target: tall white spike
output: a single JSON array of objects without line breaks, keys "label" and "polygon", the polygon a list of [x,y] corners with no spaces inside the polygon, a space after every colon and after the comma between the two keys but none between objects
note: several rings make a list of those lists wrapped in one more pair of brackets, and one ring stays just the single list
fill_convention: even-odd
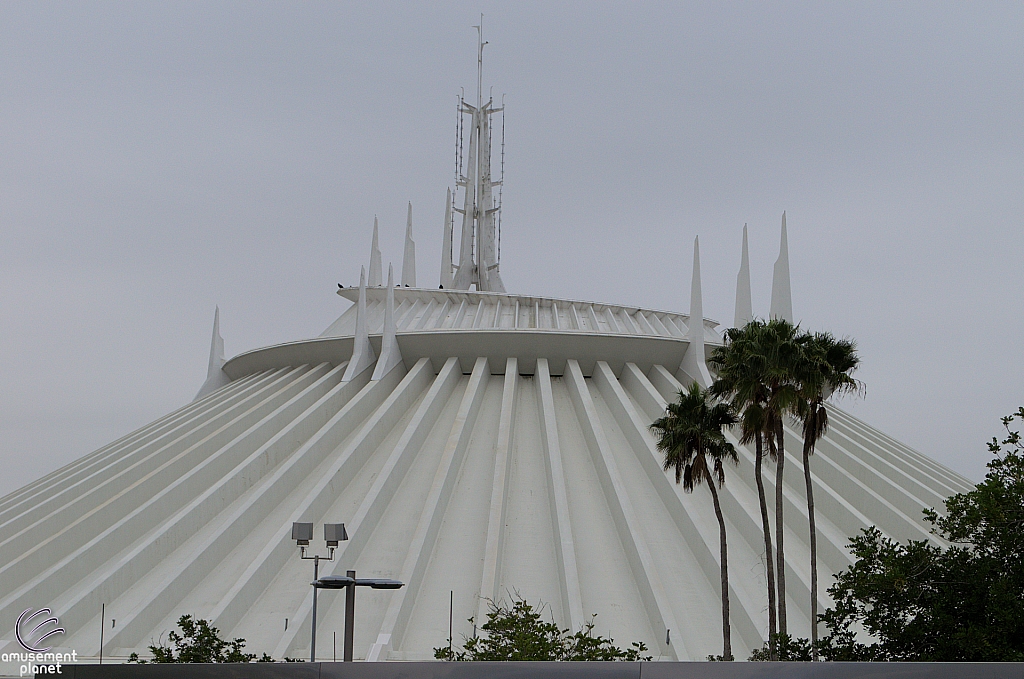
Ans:
[{"label": "tall white spike", "polygon": [[479,158],[478,157],[478,123],[479,113],[477,109],[473,109],[472,118],[473,122],[470,131],[469,151],[467,156],[464,192],[463,220],[458,268],[455,276],[454,287],[461,290],[468,290],[477,280],[476,264],[474,258],[474,243],[477,209],[477,194],[478,184],[477,179]]},{"label": "tall white spike", "polygon": [[770,312],[770,318],[778,318],[794,323],[791,292],[791,286],[786,219],[786,213],[783,212],[782,219],[780,249],[779,256],[774,266]]},{"label": "tall white spike", "polygon": [[447,192],[445,215],[444,221],[440,279],[440,284],[443,289],[451,289],[453,285],[452,258],[452,233],[453,229],[451,188]]},{"label": "tall white spike", "polygon": [[393,369],[403,362],[397,340],[396,331],[393,273],[392,267],[389,263],[388,285],[386,297],[383,332],[380,357],[377,362],[371,380],[378,380],[384,377]]},{"label": "tall white spike", "polygon": [[366,319],[367,314],[366,307],[366,275],[365,268],[361,268],[359,292],[356,317],[356,327],[353,339],[353,352],[342,380],[344,382],[350,381],[372,365],[377,358],[369,341]]},{"label": "tall white spike", "polygon": [[208,378],[212,376],[223,367],[225,360],[224,342],[219,330],[219,306],[215,306],[215,314],[211,342],[211,347],[208,368]]},{"label": "tall white spike", "polygon": [[378,243],[378,220],[375,215],[372,239],[369,272],[369,277],[368,286],[378,286],[382,286],[382,258]]},{"label": "tall white spike", "polygon": [[408,204],[407,225],[405,237],[402,277],[401,284],[406,287],[416,287],[415,243],[412,238],[412,206],[410,201]]},{"label": "tall white spike", "polygon": [[219,330],[219,306],[216,306],[215,312],[207,377],[196,396],[196,400],[214,391],[230,382],[230,378],[222,370],[225,363],[225,357],[224,342]]},{"label": "tall white spike", "polygon": [[707,388],[712,381],[705,362],[705,338],[704,334],[699,250],[699,237],[696,237],[694,243],[693,270],[691,284],[691,299],[689,317],[687,322],[688,328],[687,337],[689,344],[679,369],[687,379],[682,381],[695,381],[703,387]]},{"label": "tall white spike", "polygon": [[751,321],[753,317],[749,266],[748,245],[747,225],[744,223],[742,242],[741,264],[737,277],[736,299],[735,304],[734,327],[741,328]]}]

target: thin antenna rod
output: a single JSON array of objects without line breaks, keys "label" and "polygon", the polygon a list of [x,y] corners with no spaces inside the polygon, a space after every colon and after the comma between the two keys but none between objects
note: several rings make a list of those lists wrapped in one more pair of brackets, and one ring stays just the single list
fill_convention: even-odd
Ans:
[{"label": "thin antenna rod", "polygon": [[474,27],[478,29],[478,90],[477,107],[478,109],[482,107],[482,65],[483,47],[488,43],[483,40],[482,34],[483,28],[483,15],[481,12],[480,19],[480,24]]},{"label": "thin antenna rod", "polygon": [[[455,145],[455,167],[454,171],[456,184],[458,183],[460,174],[461,136],[461,111],[457,113]],[[460,102],[457,107],[457,111],[461,110],[461,96],[460,98]]]},{"label": "thin antenna rod", "polygon": [[502,208],[502,200],[504,180],[505,150],[505,126],[504,122],[505,116],[505,97],[503,93],[502,97],[501,116],[502,120],[501,125],[501,144],[500,177],[498,203],[497,221],[498,241],[497,261],[500,271],[501,251],[501,230]]}]

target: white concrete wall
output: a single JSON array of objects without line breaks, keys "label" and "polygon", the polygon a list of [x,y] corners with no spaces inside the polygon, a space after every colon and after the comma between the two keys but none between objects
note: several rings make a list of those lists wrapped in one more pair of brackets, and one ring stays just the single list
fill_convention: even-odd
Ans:
[{"label": "white concrete wall", "polygon": [[[402,344],[404,364],[377,382],[365,374],[343,383],[344,356],[319,362],[318,348],[295,343],[266,366],[0,500],[0,644],[14,638],[9,626],[24,608],[50,606],[68,632],[63,644],[88,656],[97,652],[100,603],[107,604],[106,656],[142,652],[185,612],[212,619],[227,637],[246,637],[248,650],[297,657],[308,654],[311,562],[301,561],[289,535],[291,521],[345,521],[352,537],[320,572],[401,578],[406,590],[358,592],[356,657],[426,659],[446,641],[451,591],[456,640],[473,632],[466,619],[486,612],[483,599],[515,592],[548,606],[547,613],[563,626],[577,626],[597,613],[597,630],[622,644],[641,639],[662,659],[701,659],[720,650],[717,526],[706,489],[687,495],[663,471],[648,425],[681,386],[675,376],[679,364],[629,359],[627,344],[593,345],[601,337],[683,344],[684,320],[653,312],[561,303],[471,304],[457,298],[399,303],[397,315],[408,328],[474,324],[477,315],[512,332],[484,333],[463,332],[446,358],[442,343],[417,357]],[[931,539],[920,510],[971,486],[965,479],[835,408],[831,429],[813,458],[823,605],[831,574],[847,566],[846,538],[871,523],[895,538]],[[768,623],[752,450],[741,448],[739,467],[729,468],[722,498],[729,532],[734,648],[740,658],[762,642]],[[788,469],[784,485],[790,632],[808,634],[807,529],[797,430],[787,429]],[[343,630],[343,598],[327,591],[320,596],[319,656],[331,658],[331,634]],[[769,505],[774,497],[774,471],[765,467]],[[566,331],[579,327],[576,356]],[[314,357],[314,363],[289,364],[286,358]],[[548,357],[541,336],[553,338]]]}]

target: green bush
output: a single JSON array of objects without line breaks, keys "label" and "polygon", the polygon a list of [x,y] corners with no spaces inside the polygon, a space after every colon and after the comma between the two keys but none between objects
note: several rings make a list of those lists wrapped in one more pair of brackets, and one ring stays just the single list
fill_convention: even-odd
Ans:
[{"label": "green bush", "polygon": [[476,634],[464,640],[464,649],[458,650],[450,646],[435,648],[435,659],[457,661],[628,661],[651,660],[651,656],[643,656],[648,649],[643,642],[633,642],[628,650],[614,646],[614,640],[594,634],[596,615],[575,634],[570,634],[568,629],[562,629],[552,621],[545,621],[542,616],[544,605],[536,609],[523,598],[517,596],[510,607],[503,604],[491,602],[487,622],[479,628],[485,635]]},{"label": "green bush", "polygon": [[[148,647],[153,656],[151,661],[141,660],[137,653],[131,653],[128,663],[248,663],[256,658],[255,654],[242,652],[246,639],[239,638],[229,641],[220,638],[218,629],[204,619],[194,618],[190,615],[182,615],[178,621],[178,626],[182,631],[182,635],[173,630],[168,635],[170,646],[152,645]],[[274,662],[273,658],[264,653],[258,662]]]}]

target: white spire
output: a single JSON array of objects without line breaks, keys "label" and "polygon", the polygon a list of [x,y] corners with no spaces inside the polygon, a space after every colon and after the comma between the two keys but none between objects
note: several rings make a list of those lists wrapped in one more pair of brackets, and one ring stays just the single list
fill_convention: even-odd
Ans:
[{"label": "white spire", "polygon": [[794,323],[793,315],[787,233],[786,218],[787,213],[783,212],[782,219],[780,249],[779,256],[774,266],[770,311],[769,318],[779,318]]},{"label": "white spire", "polygon": [[382,286],[382,259],[378,244],[378,220],[375,215],[372,239],[369,272],[369,277],[368,286]]},{"label": "white spire", "polygon": [[389,271],[381,349],[380,357],[377,362],[371,380],[378,380],[382,378],[402,362],[402,358],[396,336],[396,323],[394,315],[394,288],[392,267],[389,263]]},{"label": "white spire", "polygon": [[482,58],[484,44],[481,23],[478,27],[478,98],[475,106],[460,99],[460,115],[468,113],[471,117],[468,151],[465,161],[465,176],[459,177],[458,184],[464,188],[464,207],[456,210],[463,214],[463,223],[458,267],[453,282],[454,289],[467,290],[474,284],[479,291],[506,292],[498,268],[498,253],[496,233],[496,217],[500,207],[494,199],[492,191],[501,182],[492,181],[490,116],[503,110],[501,106],[495,108],[492,100],[484,101],[482,97]]},{"label": "white spire", "polygon": [[219,306],[215,306],[215,314],[211,342],[211,347],[208,366],[208,378],[212,377],[216,372],[221,370],[225,362],[225,357],[224,342],[219,330]]},{"label": "white spire", "polygon": [[483,15],[481,12],[479,25],[474,27],[478,29],[478,66],[477,99],[477,108],[482,107],[482,65],[483,47],[487,44],[483,39],[482,35],[483,27]]},{"label": "white spire", "polygon": [[410,201],[408,204],[407,225],[405,238],[402,277],[402,285],[406,287],[416,287],[415,243],[412,238],[412,206]]},{"label": "white spire", "polygon": [[219,330],[219,306],[216,306],[213,327],[207,377],[196,396],[196,400],[214,391],[230,382],[230,378],[222,370],[225,363],[225,357],[224,342]]},{"label": "white spire", "polygon": [[453,288],[452,261],[452,231],[453,227],[452,216],[452,202],[451,189],[449,188],[447,192],[445,215],[444,221],[441,263],[440,284],[442,288],[449,289]]},{"label": "white spire", "polygon": [[359,292],[356,317],[356,327],[353,339],[353,352],[342,380],[344,382],[354,379],[375,362],[376,356],[369,342],[366,320],[366,275],[365,268],[361,268]]},{"label": "white spire", "polygon": [[751,321],[753,317],[752,310],[751,289],[749,265],[747,225],[745,223],[743,228],[741,262],[737,278],[736,298],[735,305],[734,327],[741,328]]},{"label": "white spire", "polygon": [[691,284],[691,299],[689,315],[687,322],[688,330],[687,337],[689,344],[679,369],[689,381],[695,381],[705,388],[709,386],[712,381],[705,362],[705,353],[701,282],[699,251],[699,237],[696,237],[694,243],[693,270]]}]

